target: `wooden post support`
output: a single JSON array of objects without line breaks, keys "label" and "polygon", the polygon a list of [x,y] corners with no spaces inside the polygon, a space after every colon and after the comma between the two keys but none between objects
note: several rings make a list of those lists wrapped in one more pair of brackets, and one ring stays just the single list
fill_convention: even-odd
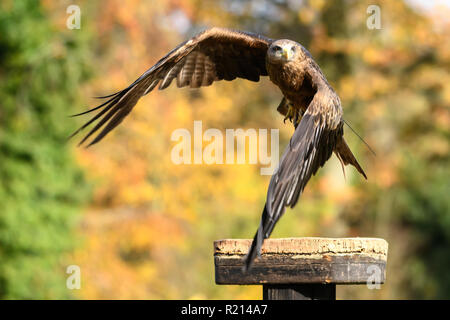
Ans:
[{"label": "wooden post support", "polygon": [[261,258],[256,259],[254,265],[247,273],[244,269],[244,259],[252,241],[248,239],[232,239],[218,240],[214,242],[215,269],[216,284],[255,285],[263,285],[263,300],[290,300],[329,299],[334,300],[336,296],[336,285],[343,284],[364,284],[373,285],[385,283],[388,244],[384,239],[370,238],[323,238],[309,237],[302,238],[266,239],[263,246]]}]

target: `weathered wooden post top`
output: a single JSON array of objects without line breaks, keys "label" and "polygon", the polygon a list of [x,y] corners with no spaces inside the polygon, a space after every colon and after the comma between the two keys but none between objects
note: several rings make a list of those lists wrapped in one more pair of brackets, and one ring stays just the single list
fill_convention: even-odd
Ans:
[{"label": "weathered wooden post top", "polygon": [[217,284],[240,285],[263,285],[263,300],[275,300],[284,299],[288,300],[307,299],[336,299],[336,285],[347,284],[381,284],[385,282],[388,244],[384,239],[370,238],[324,238],[308,237],[301,238],[266,239],[262,248],[261,258],[256,259],[253,267],[248,271],[244,270],[244,259],[252,241],[248,239],[229,239],[214,241],[215,271],[215,279]]}]

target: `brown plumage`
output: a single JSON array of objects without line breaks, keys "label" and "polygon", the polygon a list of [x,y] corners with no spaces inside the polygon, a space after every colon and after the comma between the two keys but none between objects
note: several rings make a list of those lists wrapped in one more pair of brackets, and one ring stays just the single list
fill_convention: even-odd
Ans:
[{"label": "brown plumage", "polygon": [[351,164],[366,178],[365,174],[347,145],[343,137],[343,112],[339,98],[307,50],[299,44],[290,40],[274,40],[252,33],[219,28],[212,28],[197,35],[175,48],[126,88],[114,94],[103,97],[109,99],[99,106],[78,115],[100,110],[95,116],[72,135],[76,134],[94,122],[100,120],[79,143],[83,144],[94,133],[99,132],[89,145],[97,143],[120,123],[131,111],[139,99],[157,87],[161,90],[167,88],[175,78],[178,87],[186,87],[197,88],[210,85],[215,81],[241,78],[259,82],[260,76],[269,76],[271,81],[279,87],[284,96],[277,110],[294,123],[295,131],[270,182],[260,225],[246,259],[246,268],[249,268],[260,251],[264,240],[269,237],[275,225],[284,212],[286,207],[294,207],[311,176],[335,153],[343,165]]}]

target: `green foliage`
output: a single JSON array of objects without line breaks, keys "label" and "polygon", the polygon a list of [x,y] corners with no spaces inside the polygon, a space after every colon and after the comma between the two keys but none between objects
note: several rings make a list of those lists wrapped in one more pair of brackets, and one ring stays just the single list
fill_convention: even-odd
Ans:
[{"label": "green foliage", "polygon": [[411,230],[415,254],[409,258],[405,270],[410,276],[410,281],[405,286],[410,289],[411,298],[428,298],[447,299],[450,294],[450,277],[448,273],[450,266],[450,258],[448,254],[450,247],[450,203],[449,199],[450,189],[449,183],[450,179],[450,169],[447,162],[440,161],[436,163],[430,161],[426,163],[416,159],[410,159],[402,169],[402,178],[395,191],[397,201],[396,206],[400,218]]},{"label": "green foliage", "polygon": [[3,1],[0,5],[0,204],[0,299],[27,298],[35,299],[68,297],[70,293],[65,286],[65,266],[62,262],[65,253],[72,249],[75,243],[72,233],[80,207],[88,192],[83,176],[68,148],[65,137],[69,134],[66,124],[67,115],[73,112],[72,106],[80,101],[75,97],[81,82],[87,78],[86,67],[86,40],[82,34],[76,31],[57,31],[39,1],[25,1]]}]

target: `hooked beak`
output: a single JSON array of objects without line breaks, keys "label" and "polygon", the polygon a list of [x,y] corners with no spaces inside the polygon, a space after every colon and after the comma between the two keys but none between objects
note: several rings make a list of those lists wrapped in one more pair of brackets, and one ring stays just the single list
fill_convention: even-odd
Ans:
[{"label": "hooked beak", "polygon": [[292,58],[291,52],[292,51],[287,48],[283,48],[282,55],[286,60],[290,60],[291,56]]}]

